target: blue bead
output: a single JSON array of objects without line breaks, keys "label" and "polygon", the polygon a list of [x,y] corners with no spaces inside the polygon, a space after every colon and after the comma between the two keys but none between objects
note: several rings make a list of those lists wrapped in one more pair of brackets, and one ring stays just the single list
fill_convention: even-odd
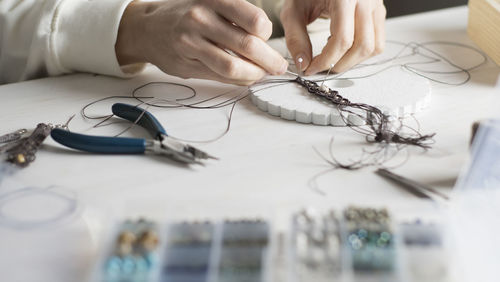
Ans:
[{"label": "blue bead", "polygon": [[122,258],[123,263],[122,264],[122,271],[123,275],[130,275],[134,273],[135,271],[136,265],[135,260],[133,257],[129,256]]},{"label": "blue bead", "polygon": [[135,264],[136,262],[136,272],[141,273],[146,273],[150,270],[150,266],[147,260],[148,259],[146,259],[142,257],[136,257]]},{"label": "blue bead", "polygon": [[120,257],[114,256],[113,256],[106,262],[105,267],[105,271],[107,274],[116,275],[120,274],[121,272],[122,261]]},{"label": "blue bead", "polygon": [[358,232],[358,236],[361,238],[363,238],[367,237],[368,233],[365,229],[360,229]]},{"label": "blue bead", "polygon": [[156,262],[156,256],[152,253],[148,252],[148,253],[144,255],[144,258],[147,263],[149,268],[151,268],[155,266]]}]

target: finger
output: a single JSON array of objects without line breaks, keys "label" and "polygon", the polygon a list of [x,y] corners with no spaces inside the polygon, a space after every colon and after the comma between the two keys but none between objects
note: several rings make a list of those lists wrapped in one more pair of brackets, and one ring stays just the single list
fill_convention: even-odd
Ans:
[{"label": "finger", "polygon": [[[200,61],[195,59],[189,59],[185,65],[185,71],[192,73],[191,79],[192,78],[205,79],[218,81],[223,83],[241,85],[250,85],[256,82],[252,80],[237,80],[224,77],[215,72],[205,65]],[[193,73],[193,70],[197,71]]]},{"label": "finger", "polygon": [[275,75],[283,74],[288,69],[288,62],[275,50],[267,44],[260,38],[253,35],[249,34],[240,28],[231,24],[224,19],[212,12],[208,17],[208,21],[212,23],[211,25],[206,25],[202,27],[202,32],[209,40],[242,56],[253,62],[264,69],[268,72]]},{"label": "finger", "polygon": [[251,4],[245,0],[213,0],[209,2],[213,4],[214,10],[221,16],[228,20],[229,22],[234,23],[249,33],[266,41],[269,39],[272,33],[272,23],[263,10]]},{"label": "finger", "polygon": [[316,56],[309,67],[306,71],[306,75],[311,75],[324,70],[328,69],[330,65],[335,65],[338,61],[352,46],[354,38],[354,22],[356,5],[355,1],[338,1],[332,6],[331,17],[332,19],[330,29],[332,35],[323,49],[320,55]]},{"label": "finger", "polygon": [[381,5],[374,11],[373,16],[374,25],[375,29],[375,46],[374,55],[381,54],[385,48],[385,44],[386,34],[385,29],[386,9],[382,2]]},{"label": "finger", "polygon": [[337,73],[343,72],[373,55],[375,48],[375,32],[374,28],[372,8],[370,4],[371,0],[360,4],[359,3],[356,9],[355,19],[356,21],[354,42],[352,47],[338,62],[332,70]]},{"label": "finger", "polygon": [[255,81],[259,80],[266,75],[266,72],[261,68],[254,64],[243,59],[231,55],[226,52],[212,43],[200,37],[199,39],[195,40],[197,48],[194,50],[193,54],[186,54],[189,56],[200,61],[209,68],[223,77],[234,80],[240,80]]},{"label": "finger", "polygon": [[[284,29],[286,42],[288,48],[295,62],[296,68],[303,72],[310,64],[312,57],[312,48],[309,36],[307,32],[307,24],[303,14],[301,17],[300,12],[294,7],[290,6],[288,7],[284,7],[281,14],[281,20]],[[303,62],[298,62],[300,57]]]}]

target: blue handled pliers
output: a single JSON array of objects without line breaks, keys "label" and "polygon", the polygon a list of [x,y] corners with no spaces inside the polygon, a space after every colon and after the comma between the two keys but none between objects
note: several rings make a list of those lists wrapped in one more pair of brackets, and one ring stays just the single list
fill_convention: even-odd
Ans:
[{"label": "blue handled pliers", "polygon": [[114,115],[135,123],[145,128],[151,134],[154,139],[150,140],[137,138],[115,137],[92,136],[69,132],[67,130],[56,128],[51,131],[51,137],[57,142],[68,147],[75,149],[94,153],[113,154],[139,154],[150,153],[164,155],[178,161],[189,164],[193,163],[202,164],[199,160],[208,159],[216,159],[216,158],[194,147],[175,140],[168,136],[165,130],[158,120],[149,112],[139,107],[121,103],[117,103],[112,106],[112,111]]}]

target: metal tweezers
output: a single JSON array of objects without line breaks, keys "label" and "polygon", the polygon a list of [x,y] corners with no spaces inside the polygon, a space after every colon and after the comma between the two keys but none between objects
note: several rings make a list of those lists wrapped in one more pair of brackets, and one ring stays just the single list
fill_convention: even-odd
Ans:
[{"label": "metal tweezers", "polygon": [[447,201],[450,200],[448,196],[436,190],[421,183],[415,181],[393,173],[386,169],[378,169],[375,173],[383,177],[393,181],[400,185],[402,188],[418,197],[423,198],[430,199],[436,201],[436,196]]}]

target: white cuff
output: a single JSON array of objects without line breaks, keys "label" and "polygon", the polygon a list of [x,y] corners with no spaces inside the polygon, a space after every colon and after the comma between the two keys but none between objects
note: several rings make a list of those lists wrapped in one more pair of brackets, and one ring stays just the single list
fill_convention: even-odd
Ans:
[{"label": "white cuff", "polygon": [[131,65],[122,67],[121,68],[116,57],[115,46],[116,41],[121,18],[126,8],[132,0],[64,0],[59,7],[54,18],[51,37],[52,52],[64,72],[88,72],[123,77],[130,76],[144,68],[144,64]]}]

